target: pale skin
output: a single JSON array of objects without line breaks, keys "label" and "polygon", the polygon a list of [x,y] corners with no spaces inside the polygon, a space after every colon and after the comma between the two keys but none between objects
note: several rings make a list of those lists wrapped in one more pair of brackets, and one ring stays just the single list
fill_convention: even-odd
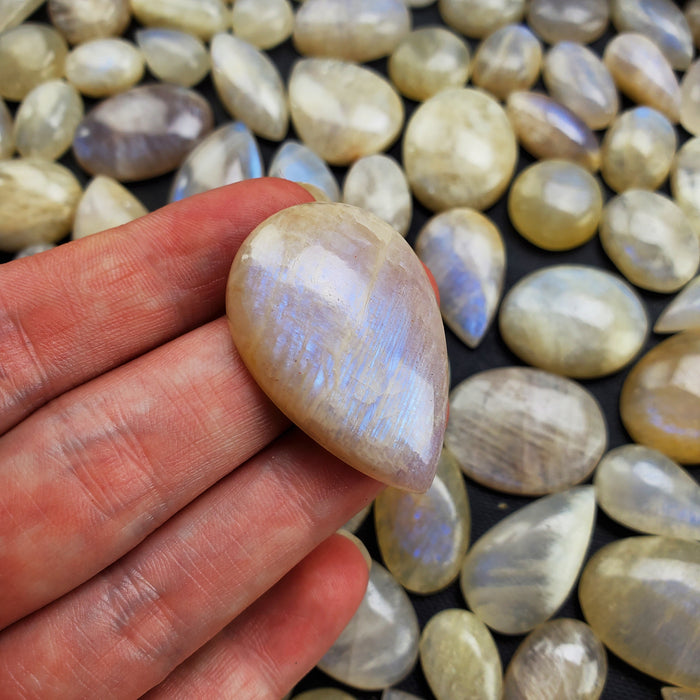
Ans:
[{"label": "pale skin", "polygon": [[225,284],[230,264],[242,240],[257,224],[281,208],[312,200],[302,187],[279,179],[243,182],[179,202],[125,226],[4,265],[0,273],[0,685],[2,696],[25,698],[281,698],[314,665],[350,620],[364,593],[369,572],[359,548],[333,532],[375,496],[381,485],[333,458],[290,425],[255,384],[236,353],[224,315]]}]

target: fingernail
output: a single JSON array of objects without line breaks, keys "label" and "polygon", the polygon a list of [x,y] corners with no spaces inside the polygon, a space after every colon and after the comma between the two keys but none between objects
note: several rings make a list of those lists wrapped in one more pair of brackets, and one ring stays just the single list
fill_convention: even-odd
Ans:
[{"label": "fingernail", "polygon": [[343,529],[339,529],[336,533],[346,538],[354,544],[358,548],[364,559],[366,563],[368,570],[371,568],[371,558],[369,553],[362,541],[357,537],[353,534],[347,530]]}]

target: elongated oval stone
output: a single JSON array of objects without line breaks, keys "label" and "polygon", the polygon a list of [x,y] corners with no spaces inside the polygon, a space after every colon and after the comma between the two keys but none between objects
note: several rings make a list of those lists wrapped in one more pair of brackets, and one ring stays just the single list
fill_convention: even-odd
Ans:
[{"label": "elongated oval stone", "polygon": [[170,194],[169,201],[175,201],[222,186],[247,179],[263,177],[263,161],[257,141],[247,126],[241,122],[234,122],[223,126],[211,133],[188,154],[174,177]]},{"label": "elongated oval stone", "polygon": [[251,374],[276,405],[316,441],[355,468],[396,487],[422,492],[428,489],[437,467],[446,422],[448,371],[444,332],[431,285],[418,259],[400,234],[372,214],[345,204],[316,203],[289,208],[265,221],[245,241],[235,259],[228,282],[227,311],[234,341]]},{"label": "elongated oval stone", "polygon": [[340,201],[340,190],[336,178],[326,163],[307,146],[294,140],[288,140],[283,143],[275,153],[269,166],[268,175],[272,177],[277,177],[317,187],[325,194],[329,201]]},{"label": "elongated oval stone", "polygon": [[222,0],[130,0],[131,8],[137,20],[143,25],[181,30],[207,40],[211,39],[216,33],[225,31],[230,27],[231,21],[230,11]]},{"label": "elongated oval stone", "polygon": [[418,655],[419,629],[416,614],[408,596],[386,569],[373,560],[366,593],[357,611],[333,646],[319,662],[318,667],[329,676],[355,688],[373,690],[385,688],[401,680],[410,673],[416,663]]},{"label": "elongated oval stone", "polygon": [[608,24],[609,16],[608,0],[530,0],[527,17],[528,23],[541,38],[551,44],[561,41],[570,41],[585,44],[594,41],[604,33]]},{"label": "elongated oval stone", "polygon": [[348,521],[344,524],[343,529],[351,533],[355,533],[361,526],[364,522],[369,513],[372,503],[359,511]]},{"label": "elongated oval stone", "polygon": [[660,194],[637,189],[630,189],[608,201],[604,209],[600,227],[600,240],[608,256],[629,281],[642,288],[658,292],[670,292],[678,290],[694,276],[700,262],[700,240],[682,210],[668,198]]},{"label": "elongated oval stone", "polygon": [[620,412],[625,427],[635,441],[658,450],[678,462],[694,464],[700,463],[700,331],[686,331],[668,339],[653,348],[632,368],[623,385],[620,400]]},{"label": "elongated oval stone", "polygon": [[517,155],[517,144],[513,130],[504,111],[498,102],[481,90],[466,88],[441,91],[422,104],[413,114],[405,130],[403,145],[403,163],[414,195],[428,208],[435,211],[456,207],[487,208],[496,202],[506,189],[514,171]]},{"label": "elongated oval stone", "polygon": [[461,468],[470,478],[493,489],[520,495],[541,495],[563,490],[585,480],[594,469],[607,445],[607,429],[601,409],[591,394],[580,385],[563,377],[539,370],[522,367],[510,367],[484,371],[473,375],[456,386],[450,396],[450,415],[445,436],[445,446],[456,458]]},{"label": "elongated oval stone", "polygon": [[13,155],[15,149],[14,136],[14,125],[12,116],[3,99],[0,97],[0,161],[9,158]]},{"label": "elongated oval stone", "polygon": [[489,627],[504,634],[523,634],[548,619],[559,609],[573,587],[583,563],[593,529],[595,510],[594,489],[590,486],[581,486],[541,498],[511,514],[487,531],[470,549],[461,572],[460,582],[462,591],[469,607]]},{"label": "elongated oval stone", "polygon": [[565,698],[580,700],[596,700],[601,696],[607,675],[607,659],[605,649],[590,627],[580,620],[561,618],[543,623],[534,629],[521,643],[507,668],[504,680],[503,700],[561,700]]},{"label": "elongated oval stone", "polygon": [[368,68],[333,59],[302,59],[295,64],[290,77],[289,94],[291,117],[296,130],[303,142],[331,165],[347,165],[361,157],[382,151],[394,142],[403,126],[404,116],[403,104],[397,92],[381,75]]},{"label": "elongated oval stone", "polygon": [[556,373],[579,378],[600,377],[617,371],[633,360],[641,349],[647,334],[648,322],[643,305],[633,289],[617,277],[603,270],[580,265],[560,265],[541,269],[521,279],[509,292],[502,303],[499,320],[502,337],[513,352],[527,363]]},{"label": "elongated oval stone", "polygon": [[328,687],[309,690],[293,696],[292,700],[356,700],[355,696],[336,688]]},{"label": "elongated oval stone", "polygon": [[420,659],[422,668],[429,685],[437,700],[462,700],[466,698],[489,700],[500,700],[502,687],[502,668],[497,648],[489,629],[470,611],[459,609],[445,609],[433,616],[423,630],[420,640]]},{"label": "elongated oval stone", "polygon": [[71,44],[76,44],[95,39],[113,36],[118,36],[124,33],[129,24],[131,17],[129,0],[48,0],[48,10],[52,23]]},{"label": "elongated oval stone", "polygon": [[294,26],[294,11],[289,0],[237,0],[232,11],[232,21],[233,31],[235,35],[261,49],[268,49],[278,45],[286,40],[291,36]]},{"label": "elongated oval stone", "polygon": [[80,165],[89,173],[108,175],[120,181],[142,180],[166,173],[178,167],[192,148],[211,131],[213,120],[211,108],[204,98],[195,92],[182,87],[163,84],[140,86],[112,97],[100,103],[89,112],[78,127],[73,145],[73,151]]},{"label": "elongated oval stone", "polygon": [[700,60],[694,62],[686,72],[681,82],[681,92],[680,123],[688,132],[696,136],[700,133]]},{"label": "elongated oval stone", "polygon": [[684,330],[700,330],[700,274],[687,284],[660,314],[653,328],[655,333],[673,333]]},{"label": "elongated oval stone", "polygon": [[484,215],[472,209],[456,208],[444,212],[429,220],[418,235],[415,245],[416,253],[431,271],[438,286],[441,312],[446,325],[470,348],[478,346],[491,323],[501,295],[505,272],[505,249],[499,229]]},{"label": "elongated oval stone", "polygon": [[525,0],[439,0],[439,11],[445,23],[459,32],[471,38],[484,38],[500,27],[508,24],[520,22],[525,10]]},{"label": "elongated oval stone", "polygon": [[672,163],[670,175],[670,188],[674,199],[687,216],[696,233],[700,236],[700,137],[695,137],[688,140],[677,152]]},{"label": "elongated oval stone", "polygon": [[36,10],[45,0],[5,0],[0,7],[0,33],[18,26]]},{"label": "elongated oval stone", "polygon": [[602,548],[590,559],[583,572],[579,588],[579,596],[584,615],[596,634],[611,651],[628,663],[646,673],[667,682],[700,690],[700,625],[700,543],[660,537],[636,537],[616,541]]},{"label": "elongated oval stone", "polygon": [[210,70],[211,63],[208,52],[203,42],[199,38],[177,30],[158,28],[139,29],[135,33],[136,41],[143,54],[149,70],[154,76],[165,82],[174,83],[188,88],[201,82]]}]

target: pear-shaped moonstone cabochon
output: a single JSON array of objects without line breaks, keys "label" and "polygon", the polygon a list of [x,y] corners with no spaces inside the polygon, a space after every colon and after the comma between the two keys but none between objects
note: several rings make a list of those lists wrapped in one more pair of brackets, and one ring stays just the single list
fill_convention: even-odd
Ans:
[{"label": "pear-shaped moonstone cabochon", "polygon": [[356,207],[335,203],[310,203],[282,210],[258,226],[240,248],[232,266],[227,289],[227,312],[234,343],[251,374],[276,405],[307,434],[346,463],[379,480],[410,491],[424,491],[430,486],[439,460],[446,420],[448,389],[448,363],[445,338],[439,309],[423,266],[401,235],[379,218]]}]

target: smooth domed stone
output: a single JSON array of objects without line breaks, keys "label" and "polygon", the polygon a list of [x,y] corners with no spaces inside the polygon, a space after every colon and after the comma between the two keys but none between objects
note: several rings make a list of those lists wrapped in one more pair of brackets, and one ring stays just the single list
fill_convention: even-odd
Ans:
[{"label": "smooth domed stone", "polygon": [[654,189],[660,187],[669,174],[677,146],[677,138],[675,130],[668,119],[661,113],[649,107],[637,107],[622,113],[616,118],[604,136],[602,146],[601,174],[610,188],[619,193],[631,188]]},{"label": "smooth domed stone", "polygon": [[221,0],[130,0],[132,11],[139,22],[147,26],[160,27],[180,30],[207,40],[219,32],[226,31],[230,26],[230,11]]},{"label": "smooth domed stone", "polygon": [[15,149],[14,138],[14,126],[12,116],[4,101],[0,97],[0,161],[9,158],[13,155]]},{"label": "smooth domed stone", "polygon": [[423,27],[407,34],[389,58],[388,67],[389,76],[400,92],[408,98],[419,101],[425,100],[443,89],[454,87],[463,87],[469,77],[470,55],[469,47],[460,37],[441,27]]},{"label": "smooth domed stone", "polygon": [[527,90],[537,81],[542,64],[542,51],[541,44],[529,29],[521,25],[507,25],[495,31],[484,39],[479,46],[474,57],[472,69],[472,83],[488,91],[500,99],[504,99],[514,90]]},{"label": "smooth domed stone", "polygon": [[211,63],[208,51],[204,44],[199,38],[177,30],[153,28],[136,30],[135,35],[136,41],[144,56],[149,71],[160,80],[188,87],[198,84],[209,72]]},{"label": "smooth domed stone", "polygon": [[563,159],[572,161],[592,171],[598,170],[600,163],[600,148],[597,138],[586,124],[569,109],[545,94],[527,91],[514,91],[507,97],[506,110],[518,140],[523,147],[535,157],[541,159]]},{"label": "smooth domed stone", "polygon": [[603,199],[600,186],[594,177],[584,168],[572,162],[561,160],[546,160],[532,165],[520,173],[511,186],[508,199],[508,210],[511,221],[517,231],[535,245],[548,250],[566,250],[582,245],[596,234],[603,206]]},{"label": "smooth domed stone", "polygon": [[659,316],[653,328],[655,333],[673,333],[684,330],[700,330],[700,276],[697,276],[686,285],[670,303]]},{"label": "smooth domed stone", "polygon": [[35,86],[52,79],[59,78],[63,75],[65,61],[68,50],[66,42],[58,32],[49,26],[32,23],[27,23],[0,34],[0,97],[20,102]]},{"label": "smooth domed stone", "polygon": [[445,588],[457,578],[468,548],[471,523],[468,499],[463,477],[454,458],[443,449],[434,481],[425,494],[412,494],[395,488],[389,487],[379,494],[374,503],[375,526],[379,548],[385,565],[403,587],[412,592],[423,594],[434,593]]},{"label": "smooth domed stone", "polygon": [[700,624],[700,543],[668,538],[646,536],[619,540],[603,547],[590,559],[583,572],[579,588],[579,596],[584,615],[598,637],[617,656],[647,674],[668,682],[700,690]]},{"label": "smooth domed stone", "polygon": [[684,14],[696,47],[700,44],[700,0],[690,0],[685,3]]},{"label": "smooth domed stone", "polygon": [[333,646],[319,662],[318,667],[329,676],[355,688],[373,690],[385,688],[400,681],[410,673],[416,663],[418,654],[419,629],[416,614],[410,599],[388,571],[373,561],[371,565],[369,580],[365,595],[357,611]]},{"label": "smooth domed stone", "polygon": [[700,133],[700,60],[694,62],[686,72],[681,83],[681,94],[680,123],[688,132],[696,136]]},{"label": "smooth domed stone", "polygon": [[233,122],[219,128],[210,134],[189,153],[174,177],[168,201],[177,201],[196,194],[229,184],[252,178],[263,177],[263,161],[257,141],[249,129],[242,122]]},{"label": "smooth domed stone", "polygon": [[342,529],[349,531],[351,533],[355,533],[361,526],[364,522],[369,513],[371,508],[371,504],[362,509],[357,513],[348,521],[344,525]]},{"label": "smooth domed stone", "polygon": [[402,236],[376,216],[347,204],[313,203],[285,209],[261,224],[244,242],[232,265],[227,294],[227,311],[233,339],[249,371],[275,404],[317,442],[348,464],[388,484],[418,492],[427,491],[437,468],[446,421],[448,385],[448,368],[444,332],[433,290],[420,262]]},{"label": "smooth domed stone", "polygon": [[302,55],[334,58],[349,61],[364,62],[386,56],[392,52],[411,28],[411,14],[402,0],[308,0],[297,10],[293,35],[294,46]]},{"label": "smooth domed stone", "polygon": [[656,44],[645,36],[634,33],[624,33],[617,36],[608,43],[604,52],[603,59],[620,91],[636,103],[653,107],[667,116],[672,123],[677,123],[680,117],[681,95],[679,84],[671,66]]},{"label": "smooth domed stone", "polygon": [[601,242],[608,256],[629,281],[642,288],[657,292],[672,292],[681,288],[696,274],[700,260],[700,240],[682,210],[670,199],[660,194],[637,189],[631,189],[611,199],[604,208],[599,233]]},{"label": "smooth domed stone", "polygon": [[444,443],[469,477],[490,488],[519,495],[541,495],[563,490],[585,480],[591,473],[606,448],[607,430],[601,409],[591,394],[577,383],[560,376],[525,367],[510,367],[484,371],[473,375],[455,387],[450,396],[450,415]]},{"label": "smooth domed stone", "polygon": [[294,27],[294,12],[289,0],[237,0],[233,7],[232,16],[233,33],[248,42],[260,49],[268,49],[278,45],[290,37]]},{"label": "smooth domed stone", "polygon": [[632,368],[623,385],[620,400],[620,411],[624,426],[635,441],[658,450],[680,463],[700,464],[700,331],[685,331],[666,340],[653,348]]},{"label": "smooth domed stone", "polygon": [[475,348],[479,344],[491,323],[501,295],[505,271],[505,249],[499,229],[484,215],[472,209],[456,208],[444,212],[429,220],[418,235],[415,245],[416,253],[431,271],[438,287],[441,313],[446,324],[468,347]]},{"label": "smooth domed stone", "polygon": [[51,22],[72,45],[95,39],[113,36],[118,36],[124,33],[131,20],[131,13],[129,0],[48,0],[48,8]]},{"label": "smooth domed stone", "polygon": [[647,335],[648,321],[643,305],[632,288],[616,276],[603,270],[581,265],[559,265],[541,269],[524,277],[507,294],[501,306],[499,321],[502,338],[513,352],[527,363],[552,372],[578,378],[600,377],[617,371],[629,363],[641,349]]},{"label": "smooth domed stone", "polygon": [[605,455],[598,466],[594,482],[598,504],[611,518],[630,528],[646,533],[692,540],[700,540],[700,485],[681,467],[662,453],[644,446],[628,444],[618,447]]},{"label": "smooth domed stone", "polygon": [[294,140],[290,140],[283,143],[274,155],[270,164],[268,172],[269,177],[276,177],[307,185],[315,186],[327,197],[328,201],[340,201],[340,190],[336,178],[326,163],[307,146]]},{"label": "smooth domed stone", "polygon": [[688,140],[677,152],[672,163],[670,177],[670,188],[674,199],[686,214],[696,232],[700,237],[700,136]]},{"label": "smooth domed stone", "polygon": [[617,89],[608,69],[599,57],[590,49],[577,43],[569,41],[563,41],[554,45],[545,56],[543,71],[543,79],[549,93],[553,98],[568,108],[594,130],[606,128],[617,115],[619,108],[619,99]]},{"label": "smooth domed stone", "polygon": [[660,49],[675,69],[684,70],[690,65],[694,52],[693,41],[690,29],[681,9],[671,0],[611,0],[610,9],[612,22],[619,32],[637,32],[650,38]]},{"label": "smooth domed stone", "polygon": [[439,11],[445,23],[459,32],[471,38],[484,38],[503,25],[520,22],[525,12],[525,0],[439,0]]},{"label": "smooth domed stone", "polygon": [[14,252],[34,243],[56,242],[69,232],[82,190],[78,181],[68,169],[56,163],[39,159],[15,159],[0,162],[0,251]]},{"label": "smooth domed stone", "polygon": [[605,649],[588,625],[576,619],[561,618],[543,623],[536,628],[523,640],[511,660],[505,674],[503,700],[596,700],[601,696],[607,675],[607,659]]},{"label": "smooth domed stone", "polygon": [[57,246],[53,243],[35,243],[37,244],[32,244],[23,248],[15,255],[13,259],[20,259],[24,257],[29,257],[45,251],[50,250]]},{"label": "smooth domed stone", "polygon": [[392,689],[385,689],[382,694],[381,700],[423,700],[418,696],[401,690],[390,688]]},{"label": "smooth domed stone", "polygon": [[71,145],[77,127],[84,115],[83,102],[75,87],[62,80],[54,80],[43,83],[32,90],[24,99],[17,112],[15,120],[15,142],[17,150],[23,157],[36,157],[52,160],[59,158]]},{"label": "smooth domed stone", "polygon": [[302,59],[296,63],[292,71],[289,84],[290,111],[295,128],[301,139],[322,158],[333,165],[346,165],[363,156],[383,151],[393,143],[401,131],[404,119],[404,108],[400,97],[387,80],[371,69],[334,59]]},{"label": "smooth domed stone", "polygon": [[318,688],[306,691],[292,697],[292,700],[356,700],[355,696],[336,688],[328,687],[326,688]]},{"label": "smooth domed stone", "polygon": [[608,0],[531,0],[528,10],[527,19],[529,25],[539,36],[550,44],[554,44],[559,41],[571,41],[583,44],[592,42],[603,34],[607,26],[609,18]]},{"label": "smooth domed stone", "polygon": [[19,25],[43,4],[44,0],[4,0],[0,6],[0,33],[4,32]]},{"label": "smooth domed stone", "polygon": [[497,101],[481,90],[462,88],[442,91],[425,102],[414,112],[405,130],[403,145],[403,162],[413,193],[425,206],[434,211],[457,207],[487,208],[496,202],[507,188],[513,173],[517,157],[517,144],[513,130],[503,109]]},{"label": "smooth domed stone", "polygon": [[670,687],[660,689],[663,700],[700,700],[700,690],[696,691],[686,689]]},{"label": "smooth domed stone", "polygon": [[163,84],[140,86],[112,97],[100,103],[89,112],[78,127],[73,145],[73,151],[80,165],[89,173],[109,175],[120,181],[142,180],[160,175],[179,167],[187,154],[212,129],[213,117],[211,108],[205,99],[195,92],[182,87]]},{"label": "smooth domed stone", "polygon": [[420,639],[420,658],[422,669],[436,700],[500,700],[502,687],[502,667],[495,641],[486,626],[470,611],[459,609],[445,609],[433,616],[425,626]]},{"label": "smooth domed stone", "polygon": [[144,205],[130,192],[117,181],[109,177],[100,175],[93,179],[85,190],[78,205],[73,225],[72,238],[77,239],[112,228],[130,222],[148,213]]},{"label": "smooth domed stone", "polygon": [[347,172],[343,187],[343,201],[371,212],[388,223],[405,237],[410,227],[412,213],[412,198],[408,182],[405,174],[394,158],[383,154],[375,154],[358,159]]}]

